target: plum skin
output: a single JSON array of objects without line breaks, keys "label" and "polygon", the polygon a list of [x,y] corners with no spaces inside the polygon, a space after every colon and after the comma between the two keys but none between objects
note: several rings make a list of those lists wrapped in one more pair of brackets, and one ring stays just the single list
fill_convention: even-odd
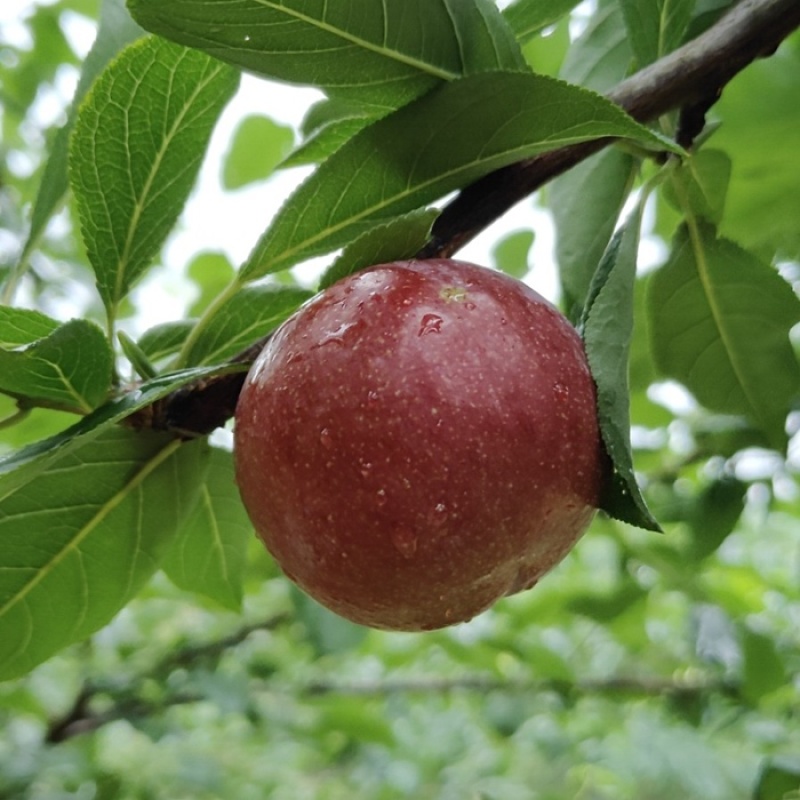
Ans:
[{"label": "plum skin", "polygon": [[275,332],[249,371],[235,414],[234,448],[237,480],[242,499],[259,537],[290,579],[328,608],[357,623],[388,630],[432,630],[472,618],[501,597],[531,587],[573,547],[596,513],[605,465],[597,420],[595,388],[579,335],[559,311],[529,287],[498,272],[464,262],[442,259],[381,264],[341,280],[301,308]]}]

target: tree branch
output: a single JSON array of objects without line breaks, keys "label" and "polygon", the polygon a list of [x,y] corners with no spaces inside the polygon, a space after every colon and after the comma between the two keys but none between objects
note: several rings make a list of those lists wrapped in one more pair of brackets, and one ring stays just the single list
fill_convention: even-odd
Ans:
[{"label": "tree branch", "polygon": [[[796,0],[743,0],[703,34],[617,85],[607,96],[640,122],[647,122],[675,109],[686,109],[684,130],[681,135],[684,144],[689,144],[697,133],[698,115],[702,116],[733,77],[753,61],[774,51],[800,24],[800,2]],[[444,209],[435,223],[430,240],[418,255],[422,258],[447,257],[452,255],[517,203],[551,180],[609,144],[612,140],[602,139],[561,148],[495,171],[462,190]],[[152,414],[152,426],[171,430],[182,435],[205,435],[232,416],[244,375],[231,375],[186,388],[160,402],[158,411]],[[261,340],[235,359],[243,363],[251,361],[263,345]]]},{"label": "tree branch", "polygon": [[[795,0],[743,0],[703,34],[617,85],[607,96],[640,122],[648,122],[674,109],[703,105],[710,98],[717,98],[726,84],[745,67],[758,58],[772,53],[800,24],[800,4]],[[561,148],[498,170],[480,179],[460,192],[442,212],[434,225],[431,239],[419,254],[421,258],[449,257],[517,203],[551,180],[609,144],[611,140],[599,140]]]}]

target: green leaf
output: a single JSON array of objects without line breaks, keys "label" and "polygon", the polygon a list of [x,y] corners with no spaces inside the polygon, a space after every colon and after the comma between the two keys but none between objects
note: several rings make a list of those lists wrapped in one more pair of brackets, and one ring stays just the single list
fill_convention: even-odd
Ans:
[{"label": "green leaf", "polygon": [[743,658],[742,693],[749,702],[755,704],[770,693],[785,687],[787,679],[787,671],[773,640],[766,635],[743,627],[741,634],[741,642]]},{"label": "green leaf", "polygon": [[620,5],[623,13],[626,29],[640,69],[675,49],[680,45],[689,25],[696,0],[655,0],[655,2],[643,3],[636,0],[621,0]]},{"label": "green leaf", "polygon": [[317,657],[327,655],[346,652],[358,646],[368,634],[368,628],[353,623],[322,606],[292,583],[289,590],[297,612],[297,619],[304,625],[309,641],[313,647]]},{"label": "green leaf", "polygon": [[364,234],[348,245],[321,278],[319,288],[323,290],[337,281],[366,267],[389,262],[411,258],[422,248],[429,236],[433,223],[439,213],[435,210],[419,210],[397,218],[383,225],[378,226]]},{"label": "green leaf", "polygon": [[583,307],[594,273],[611,238],[631,186],[637,165],[632,157],[618,148],[608,148],[591,157],[555,180],[549,188],[549,206],[552,211],[556,228],[556,256],[561,284],[564,292],[564,305],[570,318],[574,319]]},{"label": "green leaf", "polygon": [[618,3],[600,4],[582,35],[570,46],[561,71],[561,77],[569,82],[578,84],[598,92],[605,92],[617,84],[629,71],[632,57],[630,42]]},{"label": "green leaf", "polygon": [[156,363],[178,353],[195,325],[195,321],[190,319],[158,324],[144,332],[137,343],[138,346],[149,360]]},{"label": "green leaf", "polygon": [[713,481],[699,493],[688,517],[692,537],[689,550],[692,560],[697,562],[715,552],[734,529],[744,508],[748,485],[731,476],[725,476]]},{"label": "green leaf", "polygon": [[714,115],[722,121],[713,139],[714,146],[725,151],[732,162],[731,178],[721,233],[748,249],[779,250],[790,258],[800,258],[800,192],[800,151],[796,146],[796,135],[800,127],[800,47],[783,47],[768,59],[760,59],[741,72],[726,86],[721,99],[714,107]]},{"label": "green leaf", "polygon": [[[89,321],[77,319],[62,325],[43,338],[16,349],[0,349],[0,390],[31,403],[87,413],[104,400],[111,385],[113,365],[113,354],[101,329]],[[34,320],[29,314],[27,321],[29,331]]]},{"label": "green leaf", "polygon": [[288,155],[280,165],[281,169],[319,163],[340,148],[343,144],[368,125],[384,114],[358,115],[334,121],[316,130]]},{"label": "green leaf", "polygon": [[222,305],[192,343],[183,357],[186,363],[195,366],[220,363],[228,359],[271,332],[314,293],[298,287],[283,287],[272,285],[259,285],[242,288]]},{"label": "green leaf", "polygon": [[114,319],[118,304],[148,267],[179,216],[197,174],[212,131],[219,114],[238,86],[238,73],[197,51],[191,51],[151,36],[128,47],[98,79],[79,111],[70,152],[70,180],[76,198],[85,246],[110,320]]},{"label": "green leaf", "polygon": [[637,211],[613,237],[599,266],[586,303],[581,326],[587,355],[597,389],[598,418],[604,445],[612,463],[613,470],[601,500],[601,508],[614,518],[646,529],[659,531],[660,527],[648,509],[639,489],[634,472],[630,441],[630,407],[628,369],[633,320],[637,258],[641,212]]},{"label": "green leaf", "polygon": [[53,214],[58,210],[68,190],[68,154],[70,138],[79,105],[96,78],[110,61],[127,45],[141,36],[144,32],[132,19],[125,8],[124,0],[104,0],[101,6],[96,39],[83,64],[79,81],[66,123],[59,131],[50,149],[48,158],[33,207],[30,231],[19,260],[18,272],[23,271],[30,255],[36,246]]},{"label": "green leaf", "polygon": [[76,424],[55,435],[29,445],[6,456],[0,457],[0,502],[4,502],[57,460],[88,443],[104,432],[114,428],[117,423],[163,398],[167,395],[190,383],[231,373],[245,371],[248,365],[229,365],[190,369],[160,376],[99,407]]},{"label": "green leaf", "polygon": [[179,588],[206,596],[232,610],[239,610],[242,602],[242,587],[248,544],[253,534],[253,529],[241,501],[235,481],[231,452],[212,447],[208,469],[199,488],[199,499],[192,512],[184,522],[162,565],[167,575]]},{"label": "green leaf", "polygon": [[189,310],[190,315],[199,316],[218,296],[224,292],[235,277],[235,268],[225,254],[218,252],[201,252],[194,256],[187,269],[187,275],[199,290],[200,294]]},{"label": "green leaf", "polygon": [[0,347],[8,349],[26,345],[46,337],[55,331],[60,326],[59,322],[37,311],[0,306]]},{"label": "green leaf", "polygon": [[534,241],[534,232],[529,230],[520,230],[512,232],[500,240],[496,245],[492,253],[496,266],[504,272],[518,279],[522,279],[529,272],[529,254]]},{"label": "green leaf", "polygon": [[243,0],[237,3],[221,0],[127,0],[132,14],[146,29],[188,46],[202,49],[220,59],[260,75],[289,82],[316,86],[326,91],[398,107],[433,87],[438,81],[491,69],[525,69],[516,41],[491,0],[338,0],[334,4],[321,0]]},{"label": "green leaf", "polygon": [[664,183],[663,197],[682,214],[697,216],[716,224],[722,220],[731,174],[731,160],[723,151],[706,148],[692,154],[676,167],[670,181]]},{"label": "green leaf", "polygon": [[424,205],[500,167],[553,148],[606,136],[620,136],[663,148],[664,141],[633,121],[617,106],[601,96],[551,78],[531,74],[496,72],[470,76],[444,85],[361,131],[326,160],[287,201],[244,265],[241,275],[247,281],[291,266],[304,259],[342,246],[377,224]]},{"label": "green leaf", "polygon": [[579,4],[580,0],[517,0],[503,10],[503,15],[510,26],[519,42],[524,43],[530,40],[544,29],[554,24]]},{"label": "green leaf", "polygon": [[261,115],[250,115],[241,120],[234,134],[224,163],[222,181],[224,188],[231,190],[239,188],[249,183],[267,178],[290,151],[294,143],[294,133],[292,128],[277,123],[268,117]]},{"label": "green leaf", "polygon": [[786,756],[769,758],[761,766],[752,800],[794,800],[800,790],[800,758],[796,757]]},{"label": "green leaf", "polygon": [[4,500],[0,517],[0,541],[2,545],[0,576],[0,680],[23,674],[65,646],[84,638],[108,622],[133,596],[156,569],[183,518],[194,503],[205,465],[206,442],[200,440],[188,445],[167,437],[114,429],[55,461],[24,489]]},{"label": "green leaf", "polygon": [[677,233],[668,262],[651,277],[649,307],[651,343],[656,365],[662,373],[683,383],[706,408],[724,413],[745,415],[768,435],[774,447],[785,448],[785,418],[800,390],[800,369],[789,339],[789,331],[800,319],[800,303],[791,288],[773,268],[726,239],[718,238],[713,227],[699,223],[694,234],[685,226]]}]

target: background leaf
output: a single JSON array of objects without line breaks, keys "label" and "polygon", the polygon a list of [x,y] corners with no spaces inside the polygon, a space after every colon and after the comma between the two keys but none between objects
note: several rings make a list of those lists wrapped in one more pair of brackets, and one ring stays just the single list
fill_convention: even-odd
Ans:
[{"label": "background leaf", "polygon": [[[62,325],[45,337],[16,350],[0,349],[0,391],[36,404],[50,405],[87,414],[104,399],[112,384],[113,354],[103,333],[97,325],[86,320],[76,319]],[[29,330],[33,319],[29,315],[27,321]]]},{"label": "background leaf", "polygon": [[123,429],[114,429],[55,462],[23,490],[4,500],[0,516],[0,540],[3,544],[4,568],[0,573],[0,680],[24,673],[65,646],[84,637],[101,627],[132,597],[155,570],[183,518],[193,505],[205,465],[205,443],[201,440],[188,445],[157,435],[146,435]]},{"label": "background leaf", "polygon": [[194,508],[182,525],[162,565],[169,578],[180,588],[209,597],[228,609],[239,610],[242,602],[243,582],[248,544],[253,536],[253,528],[242,504],[236,484],[231,452],[212,447],[208,466],[199,488],[199,496]]},{"label": "background leaf", "polygon": [[800,258],[800,194],[795,190],[800,182],[800,152],[793,145],[793,134],[800,126],[800,47],[795,36],[793,47],[789,42],[773,58],[756,61],[727,85],[720,102],[714,106],[713,116],[722,123],[711,141],[714,147],[721,149],[730,157],[732,165],[725,217],[720,232],[746,248],[777,248],[788,257]]},{"label": "background leaf", "polygon": [[521,280],[529,271],[529,259],[530,251],[534,241],[534,232],[530,230],[521,230],[513,232],[498,242],[493,251],[493,257],[498,268],[507,274]]},{"label": "background leaf", "polygon": [[503,14],[518,40],[522,43],[526,42],[544,29],[554,24],[576,6],[580,0],[516,0],[504,9]]},{"label": "background leaf", "polygon": [[684,226],[676,236],[668,262],[653,276],[650,285],[649,309],[652,352],[660,372],[680,381],[709,409],[725,413],[745,415],[768,435],[774,446],[782,450],[786,443],[785,420],[792,402],[800,391],[800,369],[789,339],[789,331],[800,319],[800,303],[789,285],[770,267],[728,240],[717,238],[714,227],[698,223],[696,238]]},{"label": "background leaf", "polygon": [[494,72],[476,75],[448,83],[361,131],[324,162],[287,201],[242,268],[241,278],[252,280],[343,245],[375,225],[426,204],[492,170],[552,148],[605,136],[629,137],[646,144],[665,144],[606,99],[555,79],[530,74]]},{"label": "background leaf", "polygon": [[222,179],[223,185],[226,189],[237,189],[249,183],[267,178],[290,151],[294,142],[294,132],[289,126],[281,125],[264,115],[251,115],[241,120],[234,134],[224,163]]},{"label": "background leaf", "polygon": [[238,86],[238,73],[201,54],[150,36],[128,47],[95,84],[78,114],[70,155],[70,176],[77,203],[85,244],[109,318],[113,320],[119,303],[147,268],[180,214],[194,181],[217,117]]},{"label": "background leaf", "polygon": [[185,45],[201,49],[220,59],[265,77],[316,86],[334,94],[344,94],[395,108],[430,89],[439,81],[490,69],[525,69],[525,65],[514,38],[492,0],[337,0],[336,4],[317,0],[247,0],[233,4],[225,0],[128,0],[132,15],[147,29]]}]

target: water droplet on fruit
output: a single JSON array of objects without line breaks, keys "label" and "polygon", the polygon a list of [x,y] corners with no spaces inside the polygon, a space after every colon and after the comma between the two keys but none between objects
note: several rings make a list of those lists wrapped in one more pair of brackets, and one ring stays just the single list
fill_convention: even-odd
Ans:
[{"label": "water droplet on fruit", "polygon": [[466,302],[465,304],[465,308],[469,310],[473,310],[477,307],[474,303],[470,302]]},{"label": "water droplet on fruit", "polygon": [[414,533],[406,529],[401,528],[394,531],[391,538],[395,547],[404,558],[410,558],[415,554],[417,547],[417,538]]},{"label": "water droplet on fruit", "polygon": [[320,444],[327,449],[331,449],[334,444],[332,435],[328,428],[323,428],[320,432]]},{"label": "water droplet on fruit", "polygon": [[554,394],[558,400],[563,402],[567,400],[569,396],[569,388],[558,382],[554,384],[553,389]]},{"label": "water droplet on fruit", "polygon": [[440,316],[431,313],[423,315],[418,332],[418,336],[422,337],[428,334],[435,333],[440,333],[443,322],[443,320]]},{"label": "water droplet on fruit", "polygon": [[367,395],[368,402],[372,403],[376,402],[379,398],[379,393],[375,390],[370,390]]},{"label": "water droplet on fruit", "polygon": [[317,346],[317,347],[321,347],[327,344],[335,344],[340,346],[344,346],[345,335],[359,323],[356,322],[343,322],[335,329],[326,333]]},{"label": "water droplet on fruit", "polygon": [[385,489],[378,489],[376,496],[376,503],[379,508],[384,506],[387,500],[386,493]]},{"label": "water droplet on fruit", "polygon": [[363,478],[367,478],[370,474],[373,465],[369,462],[361,462],[360,467],[360,472]]}]

